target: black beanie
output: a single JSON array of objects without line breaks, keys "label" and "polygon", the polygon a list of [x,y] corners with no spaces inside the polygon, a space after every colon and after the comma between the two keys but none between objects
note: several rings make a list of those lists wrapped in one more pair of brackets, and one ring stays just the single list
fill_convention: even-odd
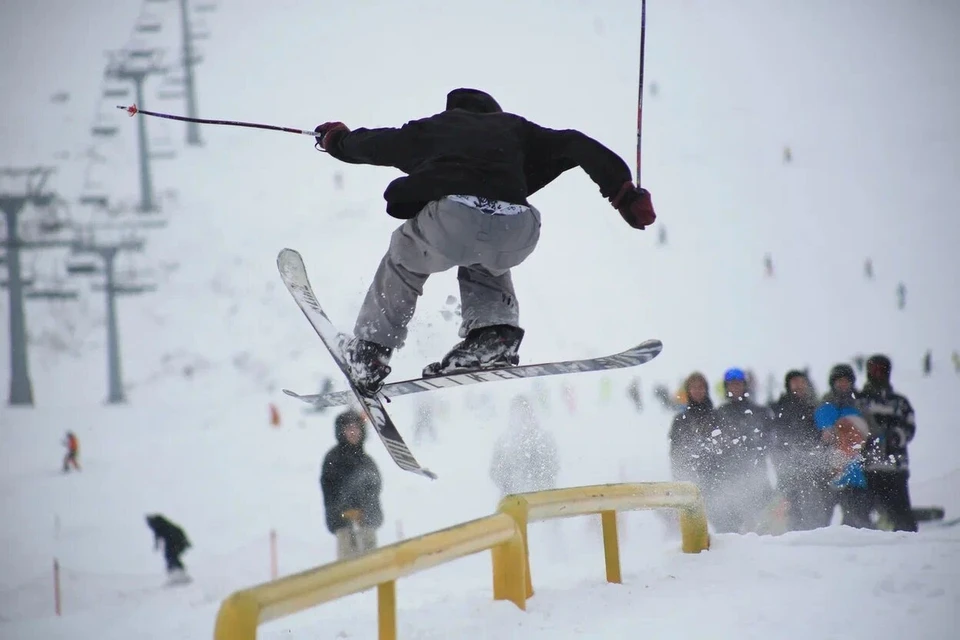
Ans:
[{"label": "black beanie", "polygon": [[361,429],[361,436],[365,437],[365,421],[363,415],[352,409],[347,409],[335,417],[335,434],[338,439],[342,438],[347,427],[352,425],[357,426]]},{"label": "black beanie", "polygon": [[851,366],[847,364],[836,364],[830,371],[828,380],[830,388],[832,388],[837,379],[847,377],[853,385],[856,381],[855,372]]},{"label": "black beanie", "polygon": [[447,94],[446,103],[446,110],[460,109],[476,113],[502,113],[502,109],[495,99],[487,93],[476,89],[464,88],[459,88],[451,91]]},{"label": "black beanie", "polygon": [[806,374],[802,371],[798,370],[789,370],[786,375],[784,381],[785,390],[789,393],[790,391],[790,384],[791,380],[797,377],[802,377],[805,379],[807,378]]},{"label": "black beanie", "polygon": [[873,354],[866,362],[867,379],[874,382],[888,382],[892,371],[892,363],[888,356],[881,354]]}]

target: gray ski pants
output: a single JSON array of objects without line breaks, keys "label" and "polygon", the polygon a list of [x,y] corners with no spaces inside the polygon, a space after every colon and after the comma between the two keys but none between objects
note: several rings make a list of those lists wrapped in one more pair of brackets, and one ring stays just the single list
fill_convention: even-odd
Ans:
[{"label": "gray ski pants", "polygon": [[354,332],[354,336],[395,349],[402,348],[407,336],[407,325],[413,316],[418,298],[429,275],[442,272],[457,265],[461,299],[462,324],[458,333],[462,339],[472,329],[501,324],[519,326],[519,311],[510,272],[533,252],[540,236],[540,213],[534,208],[516,215],[491,215],[464,204],[444,198],[429,203],[413,218],[403,223],[392,235],[389,248],[378,268],[359,313]]}]

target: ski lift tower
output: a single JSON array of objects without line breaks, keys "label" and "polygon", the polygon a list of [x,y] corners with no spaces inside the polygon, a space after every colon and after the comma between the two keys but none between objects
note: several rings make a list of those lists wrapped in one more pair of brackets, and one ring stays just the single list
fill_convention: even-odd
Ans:
[{"label": "ski lift tower", "polygon": [[134,295],[154,291],[155,285],[119,282],[116,273],[116,259],[118,254],[123,251],[141,252],[145,242],[139,238],[123,240],[116,242],[98,242],[91,237],[76,241],[72,247],[72,255],[77,256],[87,256],[99,258],[102,266],[90,262],[69,264],[66,271],[72,275],[104,275],[104,284],[93,284],[93,290],[105,292],[107,327],[107,351],[108,391],[107,404],[121,404],[126,402],[126,397],[122,382],[122,373],[116,299],[119,295]]},{"label": "ski lift tower", "polygon": [[[135,103],[140,108],[145,108],[144,91],[144,84],[149,75],[165,73],[166,69],[158,64],[160,50],[154,49],[125,50],[114,56],[107,68],[106,75],[115,80],[132,82],[135,90]],[[137,118],[140,179],[140,191],[141,199],[139,211],[149,213],[159,211],[155,201],[151,175],[150,154],[146,125],[146,118]]]},{"label": "ski lift tower", "polygon": [[[1,284],[8,288],[10,314],[9,329],[10,351],[10,382],[9,405],[14,406],[34,406],[33,394],[28,365],[28,348],[24,302],[26,298],[71,299],[76,297],[76,292],[54,289],[43,290],[33,288],[33,277],[24,277],[21,268],[20,252],[27,250],[70,246],[70,240],[36,238],[27,240],[21,236],[20,223],[25,206],[29,204],[39,209],[48,208],[59,200],[56,193],[44,190],[47,179],[54,171],[54,167],[38,166],[29,168],[0,168],[0,180],[6,182],[11,179],[26,179],[26,186],[23,190],[9,191],[0,185],[0,207],[5,225],[5,236],[0,242],[4,250],[1,261],[7,267],[7,281]],[[40,232],[57,232],[57,225],[48,220],[46,228],[41,223]]]}]

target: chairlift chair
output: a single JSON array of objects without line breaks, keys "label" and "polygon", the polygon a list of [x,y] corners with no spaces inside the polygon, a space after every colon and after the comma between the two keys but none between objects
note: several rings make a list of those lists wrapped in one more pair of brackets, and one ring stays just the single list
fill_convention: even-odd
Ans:
[{"label": "chairlift chair", "polygon": [[133,49],[125,52],[128,57],[132,59],[148,59],[153,57],[158,51],[154,49]]},{"label": "chairlift chair", "polygon": [[81,195],[78,202],[82,205],[93,206],[100,208],[107,208],[108,204],[108,196],[104,195]]},{"label": "chairlift chair", "polygon": [[60,219],[52,218],[54,219],[39,220],[39,231],[44,234],[48,234],[57,233],[63,230],[67,226],[66,222]]},{"label": "chairlift chair", "polygon": [[91,127],[91,134],[96,137],[102,137],[106,138],[115,136],[118,133],[119,129],[117,126],[105,126],[100,125]]},{"label": "chairlift chair", "polygon": [[[25,276],[21,277],[20,282],[23,287],[30,287],[34,285],[35,280],[34,276]],[[0,283],[0,288],[9,288],[9,280],[2,280]]]},{"label": "chairlift chair", "polygon": [[93,275],[99,273],[99,268],[95,262],[89,261],[74,261],[72,262],[68,262],[65,268],[68,275]]},{"label": "chairlift chair", "polygon": [[58,289],[49,289],[47,290],[39,289],[25,292],[25,297],[29,299],[42,299],[65,300],[72,300],[76,299],[80,296],[77,291]]}]

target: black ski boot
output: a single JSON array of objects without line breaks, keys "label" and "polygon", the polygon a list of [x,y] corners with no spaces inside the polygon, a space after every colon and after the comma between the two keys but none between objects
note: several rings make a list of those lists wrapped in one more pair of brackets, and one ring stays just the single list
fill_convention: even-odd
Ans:
[{"label": "black ski boot", "polygon": [[340,338],[340,350],[346,362],[348,374],[357,387],[365,394],[374,395],[382,388],[384,379],[390,374],[391,368],[388,364],[392,354],[392,349],[373,342],[343,335]]},{"label": "black ski boot", "polygon": [[450,374],[462,371],[470,371],[501,368],[515,366],[519,363],[518,350],[524,334],[524,329],[508,325],[494,325],[471,330],[465,339],[459,343],[439,362],[431,363],[425,367],[422,374],[424,378]]}]

